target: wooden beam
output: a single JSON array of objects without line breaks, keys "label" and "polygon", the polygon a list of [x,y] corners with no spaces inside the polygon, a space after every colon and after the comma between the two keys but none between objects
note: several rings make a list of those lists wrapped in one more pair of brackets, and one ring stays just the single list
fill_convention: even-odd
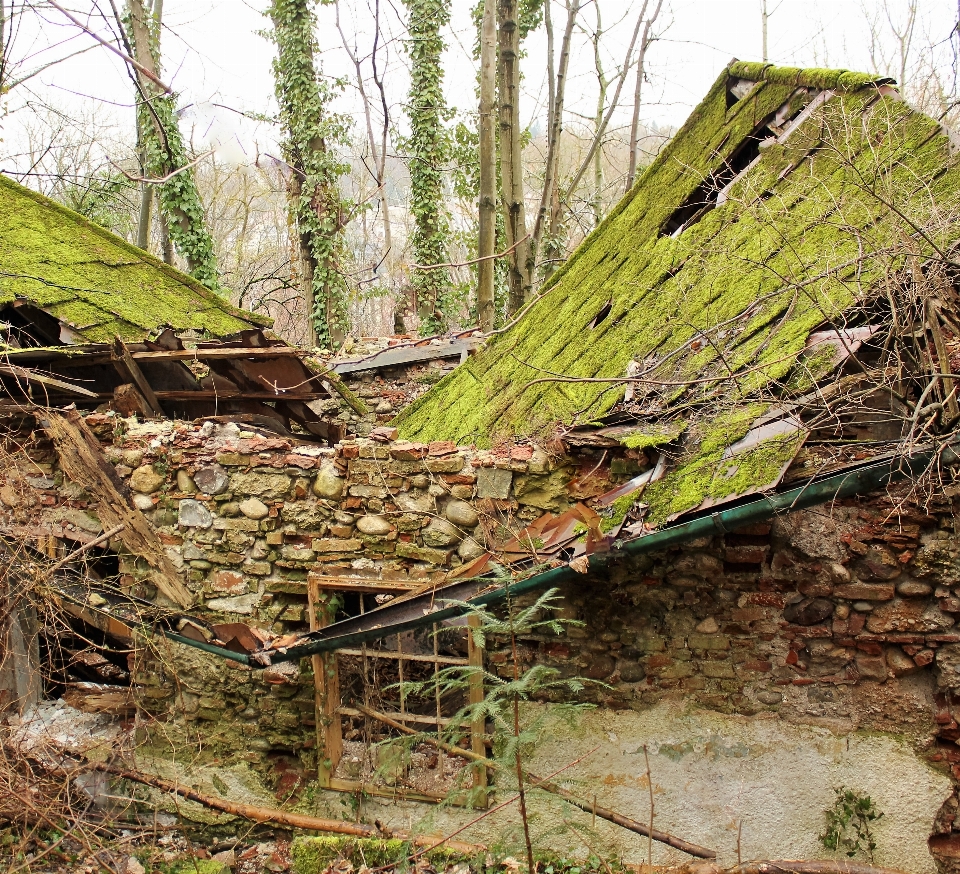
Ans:
[{"label": "wooden beam", "polygon": [[409,654],[404,652],[402,655],[396,651],[386,650],[376,650],[368,647],[365,651],[361,649],[338,649],[337,651],[340,655],[355,656],[383,659],[397,659],[401,658],[405,661],[414,661],[464,666],[469,664],[468,659],[448,656],[438,656],[423,654]]},{"label": "wooden beam", "polygon": [[310,572],[308,576],[309,582],[322,590],[348,591],[366,594],[397,593],[404,593],[417,590],[424,585],[424,581],[414,581],[407,579],[382,579],[332,575]]},{"label": "wooden beam", "polygon": [[140,394],[145,404],[146,409],[155,417],[160,417],[164,415],[158,399],[152,388],[120,337],[117,336],[114,342],[114,361],[116,368],[121,375],[133,382]]},{"label": "wooden beam", "polygon": [[[331,782],[342,755],[342,726],[339,712],[340,700],[337,652],[326,652],[311,656],[314,673],[317,740],[317,757],[318,783],[325,788],[331,788]],[[311,583],[308,586],[308,611],[310,631],[316,631],[329,624],[332,619],[318,587]]]},{"label": "wooden beam", "polygon": [[64,381],[29,369],[10,364],[0,364],[0,375],[10,376],[15,379],[63,390],[71,394],[85,397],[98,398],[98,394],[85,388]]},{"label": "wooden beam", "polygon": [[73,482],[98,500],[97,513],[102,525],[108,529],[123,525],[118,536],[127,551],[144,560],[150,569],[148,581],[173,604],[185,608],[193,603],[193,596],[181,580],[156,533],[141,512],[135,508],[126,496],[127,488],[103,454],[100,444],[77,410],[68,410],[64,415],[47,409],[41,416],[41,425],[53,440],[63,472]]},{"label": "wooden beam", "polygon": [[217,347],[175,350],[168,350],[137,352],[132,352],[130,356],[136,360],[179,361],[212,359],[251,358],[300,357],[313,354],[307,350],[288,346],[273,346],[271,347]]}]

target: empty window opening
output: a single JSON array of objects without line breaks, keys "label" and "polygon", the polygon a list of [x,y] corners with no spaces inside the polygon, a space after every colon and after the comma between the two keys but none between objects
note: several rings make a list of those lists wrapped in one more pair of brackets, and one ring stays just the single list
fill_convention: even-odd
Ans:
[{"label": "empty window opening", "polygon": [[805,101],[797,101],[792,98],[755,128],[713,172],[697,186],[682,205],[670,216],[661,229],[661,236],[678,236],[685,229],[698,221],[721,202],[721,194],[734,179],[750,166],[759,155],[763,144],[783,134],[789,125],[802,111]]},{"label": "empty window opening", "polygon": [[610,299],[600,309],[592,321],[589,326],[591,329],[596,327],[607,318],[612,308],[612,299]]},{"label": "empty window opening", "polygon": [[728,110],[742,99],[758,84],[752,80],[736,78],[731,77],[728,81],[726,93],[726,104]]}]

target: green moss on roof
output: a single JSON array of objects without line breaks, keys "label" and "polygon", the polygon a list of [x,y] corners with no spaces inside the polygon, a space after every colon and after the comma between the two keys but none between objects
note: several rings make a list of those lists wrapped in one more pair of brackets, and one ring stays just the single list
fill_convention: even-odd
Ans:
[{"label": "green moss on roof", "polygon": [[142,339],[168,326],[178,330],[192,329],[216,337],[271,323],[267,319],[239,310],[204,286],[59,204],[0,175],[0,306],[16,299],[25,299],[71,325],[82,340],[108,341],[118,334],[129,340]]},{"label": "green moss on roof", "polygon": [[[802,434],[772,436],[730,460],[723,453],[777,399],[808,390],[837,364],[825,350],[804,353],[811,332],[844,319],[849,310],[877,293],[885,277],[904,266],[888,250],[911,236],[919,256],[934,245],[949,251],[960,235],[953,219],[932,221],[931,214],[960,215],[960,165],[939,125],[876,87],[887,80],[845,71],[801,70],[735,63],[718,79],[709,94],[622,201],[557,272],[525,317],[406,409],[396,420],[402,438],[426,441],[444,439],[488,445],[500,438],[548,435],[558,422],[575,425],[597,420],[623,398],[623,384],[603,382],[565,383],[541,380],[549,373],[586,378],[623,377],[630,361],[643,362],[652,383],[638,386],[636,400],[646,412],[636,439],[637,447],[681,419],[691,424],[667,476],[644,492],[655,525],[692,508],[734,498],[773,482],[801,445]],[[710,174],[718,170],[753,131],[789,100],[793,113],[812,99],[816,88],[835,91],[783,140],[761,149],[758,159],[730,187],[727,200],[675,236],[661,235],[664,224]],[[727,106],[730,75],[757,82],[743,98]],[[609,300],[611,310],[595,328],[590,325]],[[927,241],[919,239],[915,228],[924,226]]]}]

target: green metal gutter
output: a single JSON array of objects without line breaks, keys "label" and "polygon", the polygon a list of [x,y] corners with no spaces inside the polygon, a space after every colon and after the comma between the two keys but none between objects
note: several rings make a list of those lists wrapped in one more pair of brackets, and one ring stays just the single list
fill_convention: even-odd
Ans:
[{"label": "green metal gutter", "polygon": [[[727,532],[743,526],[768,520],[777,514],[824,504],[835,500],[873,492],[893,482],[922,473],[938,455],[937,448],[926,447],[910,456],[897,455],[823,478],[784,492],[765,495],[749,502],[665,528],[626,542],[607,553],[595,553],[589,557],[589,568],[595,571],[624,556],[640,555],[679,545],[703,536]],[[495,581],[483,578],[454,582],[438,590],[335,623],[305,637],[302,643],[269,654],[270,663],[293,661],[318,653],[341,649],[463,615],[470,607],[494,604],[513,596],[550,588],[582,576],[566,564],[512,583],[486,591]],[[255,667],[266,667],[268,662],[217,647],[165,631],[167,637],[214,654]],[[948,443],[939,454],[943,464],[956,464],[960,458]]]}]

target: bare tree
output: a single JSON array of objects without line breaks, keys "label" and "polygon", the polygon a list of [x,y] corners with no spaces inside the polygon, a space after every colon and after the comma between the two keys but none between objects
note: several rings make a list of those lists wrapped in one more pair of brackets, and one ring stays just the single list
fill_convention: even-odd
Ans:
[{"label": "bare tree", "polygon": [[[629,146],[629,161],[625,184],[625,191],[629,190],[635,181],[637,168],[639,136],[639,127],[642,87],[646,73],[646,60],[648,48],[655,38],[652,29],[662,10],[663,0],[657,0],[657,4],[650,16],[646,18],[640,43],[636,65],[636,72]],[[641,19],[646,12],[648,0],[644,0],[644,5],[641,11]]]},{"label": "bare tree", "polygon": [[480,136],[479,147],[480,155],[479,180],[480,192],[479,203],[478,254],[479,260],[478,271],[477,311],[480,329],[487,332],[492,329],[495,321],[495,282],[493,257],[495,249],[496,227],[496,144],[494,125],[496,78],[496,59],[497,41],[495,0],[484,0],[481,30],[481,57],[479,118]]}]

